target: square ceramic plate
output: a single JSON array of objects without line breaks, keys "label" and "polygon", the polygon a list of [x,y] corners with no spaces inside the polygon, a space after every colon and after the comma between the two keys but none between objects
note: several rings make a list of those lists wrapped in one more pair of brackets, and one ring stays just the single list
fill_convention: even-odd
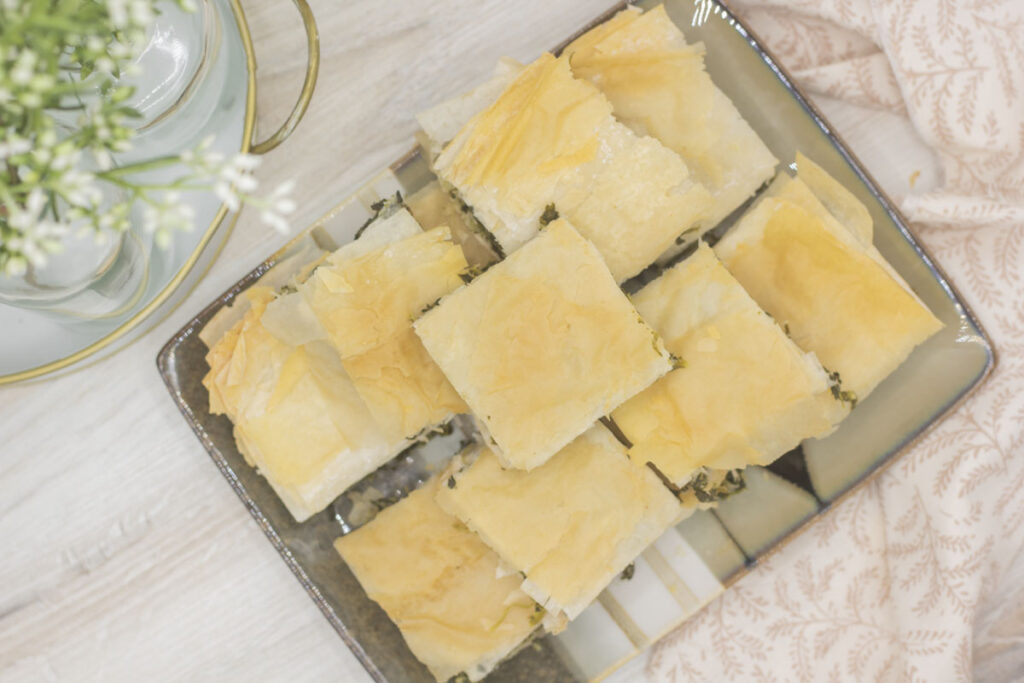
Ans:
[{"label": "square ceramic plate", "polygon": [[[711,512],[701,512],[669,531],[637,560],[631,579],[619,578],[561,636],[539,639],[497,669],[488,681],[629,679],[644,662],[637,655],[712,599],[808,522],[892,460],[977,386],[995,363],[991,345],[955,290],[908,230],[902,217],[748,29],[722,6],[712,1],[666,0],[666,9],[690,40],[706,43],[708,71],[779,159],[790,161],[799,149],[817,161],[863,201],[874,219],[876,246],[946,325],[862,403],[832,436],[791,452],[767,469],[749,468],[746,489]],[[426,163],[414,150],[250,273],[187,324],[161,351],[157,363],[171,394],[211,457],[314,601],[374,679],[381,681],[430,681],[431,677],[409,652],[396,628],[376,604],[370,601],[331,545],[334,539],[359,524],[367,492],[392,500],[418,484],[471,434],[457,420],[455,433],[403,454],[345,494],[329,508],[300,526],[294,522],[266,482],[245,463],[233,440],[229,420],[208,413],[208,396],[200,381],[206,371],[205,347],[197,335],[210,320],[254,282],[282,283],[302,265],[348,241],[369,216],[371,203],[400,189],[407,196],[433,180]]]}]

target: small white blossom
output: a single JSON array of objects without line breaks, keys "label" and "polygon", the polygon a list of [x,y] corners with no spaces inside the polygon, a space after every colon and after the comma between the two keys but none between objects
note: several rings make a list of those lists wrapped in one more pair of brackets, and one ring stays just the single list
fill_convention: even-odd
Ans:
[{"label": "small white blossom", "polygon": [[110,170],[113,166],[113,157],[108,150],[100,148],[94,148],[92,151],[92,155],[98,167],[104,171]]},{"label": "small white blossom", "polygon": [[240,200],[230,184],[225,181],[219,181],[213,186],[214,191],[217,196],[227,207],[230,212],[237,212],[240,208]]},{"label": "small white blossom", "polygon": [[168,246],[172,233],[178,231],[191,231],[194,226],[194,211],[191,206],[180,201],[180,194],[169,192],[164,195],[161,202],[148,204],[143,211],[143,229],[154,234],[154,238],[158,245],[164,247]]},{"label": "small white blossom", "polygon": [[0,160],[5,160],[8,158],[29,152],[32,148],[32,144],[28,139],[22,138],[12,135],[5,141],[0,143]]},{"label": "small white blossom", "polygon": [[122,28],[126,26],[128,22],[129,12],[127,0],[107,0],[107,9],[113,25],[118,28]]},{"label": "small white blossom", "polygon": [[294,188],[294,181],[289,180],[278,186],[263,202],[260,217],[262,221],[282,233],[289,233],[290,227],[285,217],[296,209],[296,203],[288,196]]},{"label": "small white blossom", "polygon": [[286,233],[289,231],[289,225],[287,221],[284,217],[270,209],[264,209],[260,214],[261,220],[272,227],[279,232]]},{"label": "small white blossom", "polygon": [[100,57],[95,63],[95,68],[97,72],[108,75],[112,74],[115,68],[115,64],[113,60],[107,57]]},{"label": "small white blossom", "polygon": [[47,200],[43,190],[37,187],[32,189],[23,207],[17,205],[7,206],[7,221],[9,226],[21,232],[26,232],[35,227],[45,206]]},{"label": "small white blossom", "polygon": [[137,25],[144,26],[152,22],[154,15],[152,4],[146,0],[131,0],[129,7],[129,11],[133,22]]},{"label": "small white blossom", "polygon": [[287,215],[293,212],[296,207],[296,202],[288,196],[293,192],[295,185],[295,180],[289,180],[282,183],[266,198],[274,210],[281,214]]},{"label": "small white blossom", "polygon": [[27,109],[36,109],[42,106],[43,100],[41,96],[37,93],[28,91],[23,91],[17,99],[20,104]]},{"label": "small white blossom", "polygon": [[[62,5],[47,5],[44,0],[0,0],[0,65],[0,184],[6,192],[0,223],[4,236],[0,244],[0,271],[11,274],[41,263],[61,245],[60,237],[72,229],[101,241],[132,228],[133,215],[141,218],[141,228],[151,233],[157,246],[170,246],[175,232],[195,229],[195,212],[179,192],[163,191],[166,186],[214,192],[233,212],[248,204],[258,210],[262,219],[279,230],[288,229],[284,217],[296,208],[287,183],[262,199],[255,194],[259,186],[254,174],[260,158],[248,154],[227,155],[217,150],[212,135],[178,157],[146,159],[126,164],[118,161],[132,148],[133,120],[121,109],[132,91],[121,79],[139,68],[133,58],[144,45],[155,14],[155,0],[101,0],[105,13],[60,18],[76,22],[74,31],[33,25],[31,42],[24,21],[45,6],[61,17]],[[174,177],[161,176],[158,186],[148,184],[146,171],[171,168]],[[65,83],[73,79],[88,83],[91,90],[69,95]],[[74,124],[56,110],[85,103]],[[184,10],[195,10],[196,0],[175,0]]]},{"label": "small white blossom", "polygon": [[10,81],[17,85],[28,85],[34,76],[35,63],[37,58],[35,53],[30,50],[22,50],[9,74]]}]

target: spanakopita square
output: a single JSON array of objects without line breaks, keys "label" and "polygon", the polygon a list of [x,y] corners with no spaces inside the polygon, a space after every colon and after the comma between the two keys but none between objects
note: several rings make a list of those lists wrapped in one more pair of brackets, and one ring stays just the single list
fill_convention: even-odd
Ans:
[{"label": "spanakopita square", "polygon": [[546,53],[519,72],[494,102],[471,118],[434,162],[439,177],[455,188],[506,253],[513,252],[535,236],[552,209],[569,220],[603,255],[616,280],[621,282],[646,268],[684,232],[707,216],[712,201],[707,189],[692,179],[683,159],[652,137],[638,136],[613,117],[611,103],[590,83],[573,77],[568,62]]},{"label": "spanakopita square", "polygon": [[240,452],[264,476],[295,519],[301,522],[323,509],[344,490],[410,445],[398,434],[385,432],[373,419],[346,374],[334,349],[322,340],[292,347],[271,334],[260,322],[265,309],[274,296],[270,289],[257,286],[245,292],[251,307],[239,321],[213,345],[207,357],[211,368],[203,381],[210,393],[210,412],[227,415],[234,424],[234,432]]},{"label": "spanakopita square", "polygon": [[411,326],[412,319],[434,301],[463,284],[462,278],[468,266],[461,249],[453,240],[447,226],[392,241],[367,252],[344,258],[330,258],[301,288],[302,297],[341,356],[341,362],[373,417],[387,431],[411,437],[466,410],[464,403],[426,352]]},{"label": "spanakopita square", "polygon": [[689,232],[669,250],[674,253],[716,225],[774,175],[777,160],[729,99],[712,81],[705,69],[703,44],[688,45],[682,33],[667,14],[663,5],[643,13],[639,8],[630,7],[583,35],[564,50],[575,76],[594,84],[611,102],[616,117],[637,134],[652,136],[681,157],[697,181],[708,189],[712,198],[711,208],[696,230]]},{"label": "spanakopita square", "polygon": [[662,336],[669,351],[681,359],[681,366],[614,411],[613,418],[631,444],[630,455],[640,463],[651,462],[677,486],[685,486],[702,467],[727,470],[754,464],[768,464],[809,437],[826,435],[848,413],[848,407],[833,396],[829,377],[814,356],[799,349],[723,267],[709,246],[701,242],[696,252],[635,294],[632,301],[644,318]]},{"label": "spanakopita square", "polygon": [[603,426],[598,423],[540,467],[530,472],[502,468],[499,458],[485,448],[471,465],[453,473],[437,492],[439,504],[475,530],[509,567],[524,574],[523,589],[547,609],[575,618],[631,561],[687,511],[650,468],[630,461],[624,446]]},{"label": "spanakopita square", "polygon": [[504,465],[528,470],[540,465],[611,410],[670,370],[671,360],[658,336],[645,324],[618,286],[594,246],[579,235],[566,220],[553,221],[537,238],[475,279],[472,283],[450,295],[416,321],[414,327],[429,352],[473,412]]},{"label": "spanakopita square", "polygon": [[380,512],[370,523],[338,539],[334,545],[370,598],[379,604],[397,626],[413,654],[426,665],[439,682],[463,672],[473,681],[479,680],[520,645],[538,627],[544,616],[544,610],[520,589],[521,578],[513,573],[499,577],[499,558],[488,546],[434,501],[439,482],[436,477],[404,499]]},{"label": "spanakopita square", "polygon": [[[853,208],[856,201],[847,189],[822,179],[823,171],[815,165],[812,184],[783,175],[774,183],[767,195],[734,226],[714,248],[723,263],[765,311],[788,328],[794,341],[804,350],[815,353],[822,364],[840,380],[844,394],[850,401],[862,399],[899,366],[915,347],[936,333],[943,326],[870,242],[870,216]],[[826,197],[836,214],[832,213],[819,198],[819,194]]]}]

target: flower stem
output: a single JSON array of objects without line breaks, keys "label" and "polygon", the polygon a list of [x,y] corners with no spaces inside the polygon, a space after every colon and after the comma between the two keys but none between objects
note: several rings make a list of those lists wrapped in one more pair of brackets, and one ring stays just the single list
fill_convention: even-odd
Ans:
[{"label": "flower stem", "polygon": [[180,162],[180,158],[176,156],[165,156],[154,159],[132,163],[96,173],[97,177],[114,182],[114,179],[127,174],[142,172],[166,167]]}]

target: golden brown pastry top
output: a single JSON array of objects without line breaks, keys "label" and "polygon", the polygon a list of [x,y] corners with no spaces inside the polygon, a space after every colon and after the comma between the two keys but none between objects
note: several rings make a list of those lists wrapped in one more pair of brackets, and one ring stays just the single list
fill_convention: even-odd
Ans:
[{"label": "golden brown pastry top", "polygon": [[404,499],[380,512],[373,521],[336,541],[335,546],[370,598],[379,603],[398,627],[411,650],[441,682],[465,670],[475,681],[535,630],[543,614],[534,601],[519,589],[520,576],[513,574],[498,578],[499,557],[457,519],[444,512],[433,499],[440,483],[436,477]]},{"label": "golden brown pastry top", "polygon": [[563,219],[551,223],[536,239],[445,299],[413,325],[430,353],[495,442],[503,461],[509,466],[528,469],[540,465],[600,417],[668,371],[671,363],[659,339],[639,316],[615,282],[596,250]]}]

